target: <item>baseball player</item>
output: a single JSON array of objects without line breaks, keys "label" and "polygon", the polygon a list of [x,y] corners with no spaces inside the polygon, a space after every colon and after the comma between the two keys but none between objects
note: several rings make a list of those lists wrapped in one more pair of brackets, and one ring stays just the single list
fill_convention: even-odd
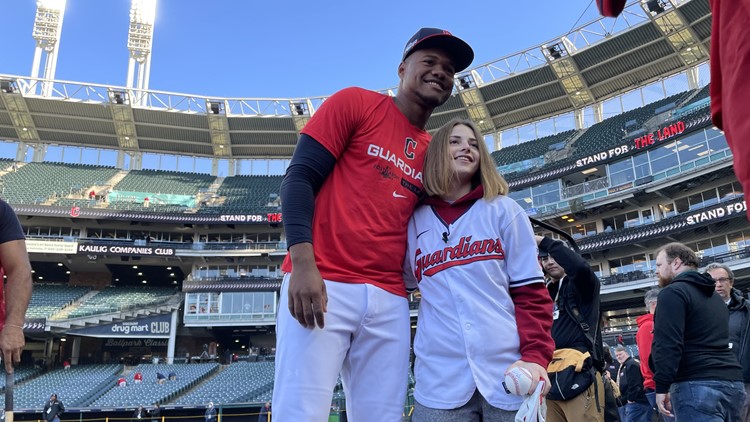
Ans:
[{"label": "baseball player", "polygon": [[414,395],[416,403],[412,418],[413,422],[460,420],[513,421],[523,399],[506,393],[501,384],[505,374],[514,367],[523,367],[531,373],[532,383],[528,393],[533,393],[541,379],[545,382],[543,395],[550,389],[546,369],[555,347],[550,333],[552,302],[545,288],[542,271],[537,261],[537,250],[531,225],[525,212],[515,201],[507,197],[508,185],[496,171],[482,136],[471,121],[453,120],[439,130],[429,145],[425,160],[424,179],[425,190],[430,196],[414,213],[409,223],[405,279],[411,289],[417,282],[422,295],[414,347],[416,387]]},{"label": "baseball player", "polygon": [[31,268],[26,248],[24,232],[12,208],[4,201],[0,199],[0,281],[3,274],[8,277],[4,287],[0,292],[0,349],[7,373],[13,373],[13,364],[19,364],[25,341],[23,329],[25,316],[32,292]]},{"label": "baseball player", "polygon": [[347,399],[347,415],[353,421],[400,421],[406,393],[410,334],[410,325],[402,268],[406,247],[406,226],[422,191],[422,164],[430,137],[424,127],[433,110],[448,100],[454,85],[454,74],[468,67],[473,59],[473,52],[468,44],[444,30],[423,27],[407,43],[398,72],[400,80],[397,96],[391,97],[358,88],[345,89],[331,96],[305,126],[281,187],[282,210],[289,253],[282,267],[286,274],[282,285],[277,327],[277,344],[274,395],[274,419],[282,421],[327,421],[334,387],[340,372]]}]

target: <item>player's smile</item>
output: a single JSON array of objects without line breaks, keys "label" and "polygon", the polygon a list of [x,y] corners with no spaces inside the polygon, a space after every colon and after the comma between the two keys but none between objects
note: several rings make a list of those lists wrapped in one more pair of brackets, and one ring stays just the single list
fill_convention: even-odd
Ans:
[{"label": "player's smile", "polygon": [[446,90],[446,87],[438,81],[433,79],[434,80],[428,80],[424,81],[429,85],[438,88],[441,92]]},{"label": "player's smile", "polygon": [[399,68],[399,75],[403,79],[399,89],[407,95],[414,95],[418,102],[434,108],[446,102],[452,91],[455,71],[454,64],[444,51],[437,49],[431,48],[416,51],[403,62]]}]

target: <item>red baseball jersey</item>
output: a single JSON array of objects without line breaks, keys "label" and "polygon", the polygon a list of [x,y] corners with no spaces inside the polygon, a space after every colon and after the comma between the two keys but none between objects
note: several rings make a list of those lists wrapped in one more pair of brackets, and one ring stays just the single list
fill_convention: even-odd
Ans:
[{"label": "red baseball jersey", "polygon": [[[406,296],[402,273],[402,266],[406,248],[407,224],[422,191],[422,167],[430,135],[425,131],[412,125],[396,106],[392,97],[359,88],[347,88],[329,97],[301,132],[315,139],[337,158],[337,163],[316,196],[313,223],[313,242],[317,265],[323,278],[328,280],[352,283],[370,283],[398,295]],[[286,272],[292,271],[290,257],[287,256],[281,269]]]},{"label": "red baseball jersey", "polygon": [[[750,0],[729,1],[725,0],[711,0],[712,24],[710,63],[711,84],[710,89],[712,118],[715,125],[724,131],[729,146],[733,154],[734,171],[746,195],[750,191],[750,119],[747,118],[747,111],[750,104],[750,82],[747,77],[750,70],[750,46],[747,42],[750,38]],[[750,208],[747,213],[750,220]]]}]

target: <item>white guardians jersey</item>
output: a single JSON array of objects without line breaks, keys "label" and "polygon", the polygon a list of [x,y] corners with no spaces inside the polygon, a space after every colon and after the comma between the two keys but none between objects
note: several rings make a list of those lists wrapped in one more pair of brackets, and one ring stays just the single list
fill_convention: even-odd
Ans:
[{"label": "white guardians jersey", "polygon": [[520,343],[515,316],[515,307],[509,292],[512,288],[533,283],[543,283],[543,276],[537,257],[537,248],[530,222],[522,208],[508,197],[500,196],[489,202],[480,198],[451,224],[446,224],[431,205],[419,206],[409,222],[407,256],[405,262],[405,280],[409,289],[419,288],[422,296],[419,312],[417,334],[414,342],[416,387],[415,398],[425,406],[438,409],[453,409],[467,403],[476,388],[492,406],[506,410],[518,410],[522,397],[507,394],[501,384],[508,367],[520,358]]}]

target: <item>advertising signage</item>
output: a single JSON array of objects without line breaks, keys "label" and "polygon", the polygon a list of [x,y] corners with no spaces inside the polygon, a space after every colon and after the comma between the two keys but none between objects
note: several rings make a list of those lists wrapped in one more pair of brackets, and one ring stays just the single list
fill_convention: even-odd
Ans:
[{"label": "advertising signage", "polygon": [[88,244],[78,244],[78,254],[97,255],[116,255],[139,256],[175,256],[175,248],[165,247],[137,246],[123,245],[110,245]]},{"label": "advertising signage", "polygon": [[685,131],[685,124],[682,120],[678,122],[659,128],[655,132],[643,135],[632,140],[622,145],[577,160],[575,164],[576,168],[592,165],[604,161],[635,151],[648,147],[657,143],[663,142],[673,138],[681,134]]},{"label": "advertising signage", "polygon": [[265,222],[272,223],[282,223],[282,213],[268,213],[264,215],[262,214],[223,214],[219,216],[219,221],[229,223],[261,223]]},{"label": "advertising signage", "polygon": [[728,216],[735,215],[739,213],[744,215],[747,210],[747,205],[745,200],[720,205],[719,206],[703,211],[690,214],[686,217],[687,224],[692,225],[710,221]]},{"label": "advertising signage", "polygon": [[108,324],[104,324],[76,329],[71,330],[67,333],[74,335],[104,338],[168,338],[171,330],[171,314],[165,314],[145,318]]},{"label": "advertising signage", "polygon": [[122,339],[108,338],[103,345],[103,348],[108,349],[131,348],[138,348],[145,347],[149,348],[160,347],[168,347],[168,339],[162,339],[148,338],[142,339],[138,338],[128,339]]}]

